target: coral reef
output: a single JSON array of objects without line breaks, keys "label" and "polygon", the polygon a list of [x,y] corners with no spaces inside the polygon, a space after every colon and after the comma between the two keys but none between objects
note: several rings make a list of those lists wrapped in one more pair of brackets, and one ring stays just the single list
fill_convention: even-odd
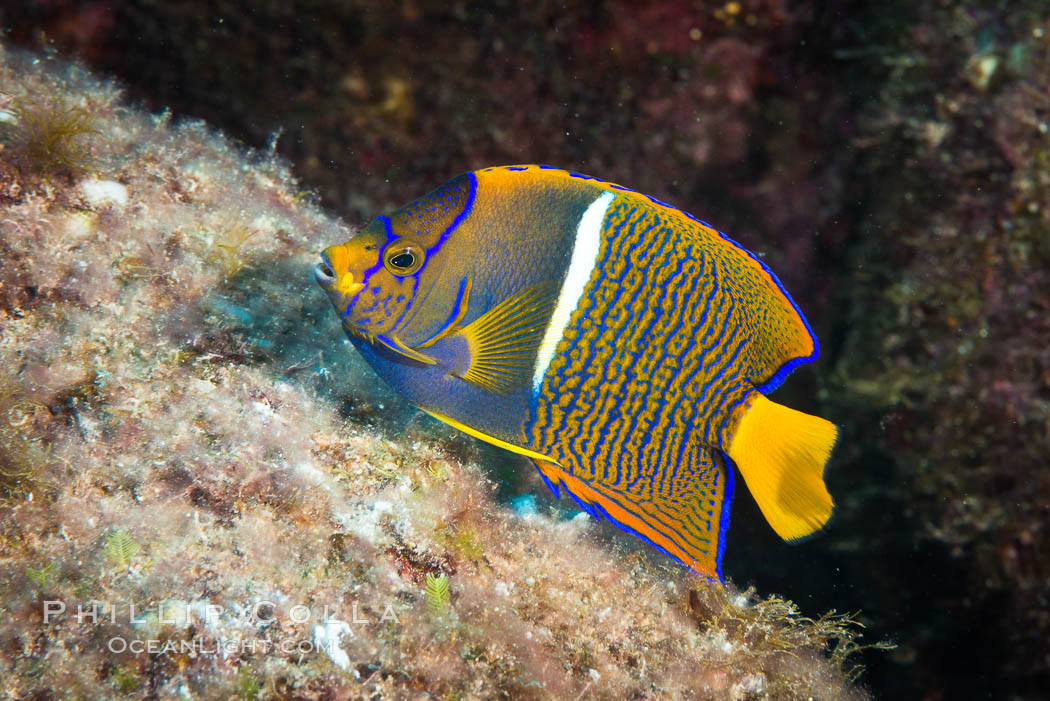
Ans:
[{"label": "coral reef", "polygon": [[[245,152],[197,121],[173,125],[169,115],[149,116],[124,105],[117,89],[77,69],[0,48],[0,89],[6,104],[50,106],[54,136],[45,150],[24,148],[30,126],[25,108],[5,110],[0,168],[0,432],[0,555],[2,559],[0,653],[4,693],[13,698],[410,698],[860,698],[847,658],[859,645],[849,617],[830,615],[809,621],[791,604],[695,578],[587,521],[549,506],[513,509],[496,499],[497,486],[480,466],[474,443],[414,414],[384,390],[354,357],[308,272],[319,242],[345,239],[349,231],[318,208],[272,151]],[[89,160],[53,159],[59,142],[63,152]]]}]

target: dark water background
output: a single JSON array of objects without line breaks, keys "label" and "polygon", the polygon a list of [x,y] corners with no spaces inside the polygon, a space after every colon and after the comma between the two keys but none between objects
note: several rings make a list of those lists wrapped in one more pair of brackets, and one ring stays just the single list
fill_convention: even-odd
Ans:
[{"label": "dark water background", "polygon": [[806,614],[861,610],[868,641],[892,639],[896,650],[866,652],[863,682],[884,699],[1050,698],[1050,472],[1046,468],[1050,436],[1050,15],[1044,2],[616,2],[271,2],[98,2],[53,0],[0,8],[0,24],[17,44],[81,59],[94,70],[117,77],[145,108],[206,121],[251,146],[275,145],[326,206],[357,226],[466,170],[497,164],[538,161],[588,173],[646,192],[702,217],[764,257],[806,313],[824,348],[820,361],[797,372],[775,397],[780,402],[830,418],[843,428],[828,480],[839,510],[827,532],[798,547],[784,546],[767,527],[745,490],[738,490],[725,563],[728,578],[794,599]]}]

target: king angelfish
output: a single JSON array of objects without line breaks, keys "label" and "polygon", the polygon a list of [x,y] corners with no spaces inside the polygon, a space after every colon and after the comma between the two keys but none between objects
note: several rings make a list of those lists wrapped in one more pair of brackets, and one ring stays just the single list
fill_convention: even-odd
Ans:
[{"label": "king angelfish", "polygon": [[785,540],[800,539],[824,527],[834,508],[822,476],[838,432],[833,424],[766,399],[795,367],[818,357],[818,343],[808,324],[776,276],[756,257],[707,224],[664,203],[618,185],[559,169],[531,165],[489,168],[465,174],[389,215],[379,216],[347,242],[326,248],[314,275],[331,299],[351,341],[381,377],[415,406],[470,435],[531,458],[555,497],[562,488],[590,515],[605,518],[700,573],[719,578],[736,466],[770,526]]}]

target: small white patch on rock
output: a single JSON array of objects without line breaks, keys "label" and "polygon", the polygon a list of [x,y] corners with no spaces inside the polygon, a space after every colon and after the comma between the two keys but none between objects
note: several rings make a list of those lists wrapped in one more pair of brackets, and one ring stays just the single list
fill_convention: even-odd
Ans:
[{"label": "small white patch on rock", "polygon": [[296,467],[299,473],[305,480],[309,480],[312,485],[320,485],[327,479],[327,475],[310,462],[303,461],[296,464]]},{"label": "small white patch on rock", "polygon": [[260,414],[267,417],[271,417],[275,416],[275,413],[270,406],[265,403],[257,401],[252,401],[251,404],[254,409]]},{"label": "small white patch on rock", "polygon": [[750,699],[762,694],[765,690],[765,674],[759,673],[745,676],[732,687],[731,692],[731,698],[735,701],[741,701],[744,699]]},{"label": "small white patch on rock", "polygon": [[315,648],[323,650],[334,663],[344,670],[348,668],[350,661],[348,655],[340,646],[341,637],[345,635],[352,638],[354,635],[350,627],[346,622],[335,619],[329,619],[322,625],[314,625],[313,630],[313,643]]},{"label": "small white patch on rock", "polygon": [[594,522],[594,518],[585,512],[581,511],[567,521],[564,522],[562,527],[571,532],[580,532],[591,528]]},{"label": "small white patch on rock", "polygon": [[124,185],[114,181],[106,180],[89,179],[80,182],[80,188],[88,204],[95,208],[100,208],[110,206],[122,207],[128,202],[128,192]]},{"label": "small white patch on rock", "polygon": [[360,511],[344,512],[335,514],[337,521],[348,531],[368,542],[376,542],[380,532],[378,525],[380,517],[384,514],[391,514],[393,510],[393,505],[390,501],[379,500],[374,502],[368,507]]},{"label": "small white patch on rock", "polygon": [[[96,230],[95,224],[96,214],[89,212],[82,211],[72,213],[70,216],[66,217],[62,223],[65,235],[70,241],[81,241],[86,239],[94,234]],[[84,260],[79,260],[78,264],[83,264]],[[78,267],[85,267],[82,265],[78,265]]]}]

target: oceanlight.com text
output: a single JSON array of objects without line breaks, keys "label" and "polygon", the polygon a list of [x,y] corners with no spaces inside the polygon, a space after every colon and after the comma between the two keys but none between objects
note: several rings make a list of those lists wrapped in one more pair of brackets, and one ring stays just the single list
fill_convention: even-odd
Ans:
[{"label": "oceanlight.com text", "polygon": [[288,655],[306,655],[318,651],[329,652],[329,645],[319,645],[311,640],[287,640],[275,641],[264,639],[239,640],[235,639],[206,641],[202,640],[192,640],[128,639],[117,635],[109,639],[106,644],[108,651],[114,654],[126,653],[155,655],[160,654],[208,655],[265,654],[276,652]]}]

